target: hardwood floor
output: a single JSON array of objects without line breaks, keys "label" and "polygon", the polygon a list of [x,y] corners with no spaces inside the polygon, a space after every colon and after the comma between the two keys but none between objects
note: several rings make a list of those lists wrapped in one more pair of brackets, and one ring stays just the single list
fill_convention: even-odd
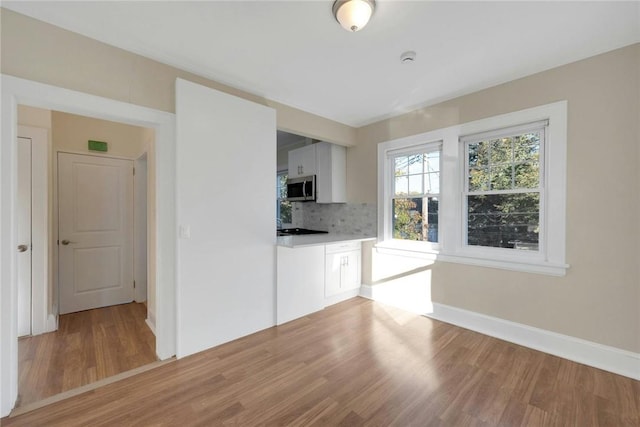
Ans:
[{"label": "hardwood floor", "polygon": [[143,304],[131,303],[63,315],[59,316],[59,329],[55,332],[20,339],[18,343],[19,351],[19,406],[23,406],[43,399],[138,367],[156,361],[155,348],[155,337],[145,322],[146,308]]},{"label": "hardwood floor", "polygon": [[546,426],[640,426],[640,382],[562,359],[360,298],[355,298],[309,316],[164,365],[135,376],[20,416],[2,419],[3,426],[99,426],[284,425],[459,426],[463,425]]}]

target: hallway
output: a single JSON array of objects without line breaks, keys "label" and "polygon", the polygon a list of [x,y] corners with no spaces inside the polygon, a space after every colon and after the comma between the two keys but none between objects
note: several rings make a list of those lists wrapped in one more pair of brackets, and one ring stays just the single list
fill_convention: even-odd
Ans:
[{"label": "hallway", "polygon": [[19,388],[18,407],[39,401],[45,398],[139,367],[156,361],[155,346],[155,337],[145,322],[146,308],[144,304],[132,302],[127,304],[112,306],[63,315],[59,316],[59,329],[55,332],[19,339]]}]

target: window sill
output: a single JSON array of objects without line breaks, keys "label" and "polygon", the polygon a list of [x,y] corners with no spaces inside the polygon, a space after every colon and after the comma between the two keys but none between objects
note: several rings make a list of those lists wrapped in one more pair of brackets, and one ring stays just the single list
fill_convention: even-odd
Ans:
[{"label": "window sill", "polygon": [[566,275],[566,271],[570,266],[567,264],[559,264],[547,262],[537,262],[521,260],[510,260],[484,257],[480,256],[472,256],[446,253],[433,248],[425,247],[419,242],[385,241],[375,245],[376,250],[381,253],[399,256],[454,263],[476,266],[522,272],[562,277]]}]

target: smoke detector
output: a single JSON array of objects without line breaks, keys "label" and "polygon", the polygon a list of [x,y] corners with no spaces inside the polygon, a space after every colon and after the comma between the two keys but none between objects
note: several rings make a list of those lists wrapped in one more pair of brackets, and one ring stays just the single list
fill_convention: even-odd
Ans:
[{"label": "smoke detector", "polygon": [[400,58],[401,62],[401,63],[406,64],[414,62],[416,57],[416,52],[414,51],[407,51],[403,53],[402,54]]}]

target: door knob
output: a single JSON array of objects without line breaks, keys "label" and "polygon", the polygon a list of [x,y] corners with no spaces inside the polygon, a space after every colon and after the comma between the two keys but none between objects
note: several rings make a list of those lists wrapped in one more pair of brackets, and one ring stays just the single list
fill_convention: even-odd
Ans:
[{"label": "door knob", "polygon": [[76,242],[71,242],[71,241],[64,239],[66,240],[63,240],[61,241],[62,245],[66,245],[65,246]]},{"label": "door knob", "polygon": [[22,244],[20,246],[19,244],[17,248],[19,252],[24,252],[28,250],[28,245]]}]

